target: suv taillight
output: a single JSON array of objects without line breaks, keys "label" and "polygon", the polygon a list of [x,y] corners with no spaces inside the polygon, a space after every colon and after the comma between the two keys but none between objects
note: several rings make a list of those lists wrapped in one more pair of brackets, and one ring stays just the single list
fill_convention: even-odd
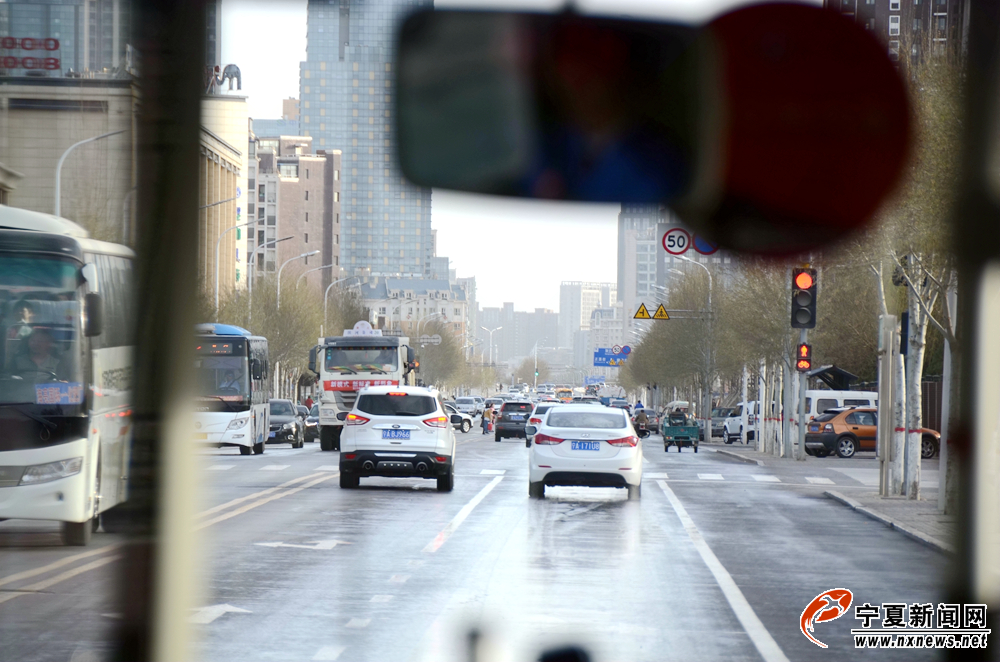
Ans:
[{"label": "suv taillight", "polygon": [[638,442],[638,438],[635,436],[630,436],[628,437],[610,440],[607,441],[610,445],[619,447],[624,446],[628,446],[632,447],[636,446]]},{"label": "suv taillight", "polygon": [[556,445],[561,444],[564,440],[562,439],[543,434],[536,434],[532,440],[534,444],[541,445]]},{"label": "suv taillight", "polygon": [[345,420],[345,425],[354,426],[359,425],[363,425],[369,422],[370,419],[350,413],[349,413]]},{"label": "suv taillight", "polygon": [[444,416],[435,417],[423,420],[423,423],[428,426],[438,428],[443,428],[447,427],[449,421],[448,417]]}]

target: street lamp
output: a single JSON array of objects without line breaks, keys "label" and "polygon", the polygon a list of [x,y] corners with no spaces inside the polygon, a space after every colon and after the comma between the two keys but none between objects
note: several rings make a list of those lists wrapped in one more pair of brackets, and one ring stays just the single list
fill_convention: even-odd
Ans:
[{"label": "street lamp", "polygon": [[320,270],[328,268],[335,266],[334,264],[328,264],[308,270],[302,273],[299,277],[296,282],[296,290],[299,285],[301,281],[307,274]]},{"label": "street lamp", "polygon": [[534,375],[533,388],[537,389],[537,377],[538,373],[537,358],[537,351],[539,342],[543,341],[547,341],[547,337],[540,340],[536,340],[533,348],[534,360]]},{"label": "street lamp", "polygon": [[61,170],[65,160],[72,150],[84,144],[92,142],[125,132],[125,130],[119,130],[100,135],[80,141],[67,148],[58,161],[55,176],[55,191],[54,216],[61,216]]},{"label": "street lamp", "polygon": [[713,281],[711,271],[703,264],[680,254],[677,258],[696,265],[705,270],[708,277],[709,286],[708,293],[708,306],[706,323],[708,344],[706,355],[706,370],[705,409],[702,415],[705,423],[705,439],[710,440],[711,430],[712,376],[712,356],[713,352],[712,323],[712,303]]},{"label": "street lamp", "polygon": [[490,334],[490,344],[489,348],[490,358],[490,365],[493,365],[494,362],[493,357],[493,333],[502,329],[503,327],[501,326],[491,330],[481,326],[480,328]]},{"label": "street lamp", "polygon": [[269,245],[292,239],[292,235],[278,239],[270,240],[255,247],[248,259],[248,304],[249,308],[248,315],[248,323],[252,321],[252,297],[253,283],[255,279],[253,272],[253,267],[255,258],[259,250]]},{"label": "street lamp", "polygon": [[219,251],[221,242],[224,236],[233,230],[253,224],[255,221],[249,221],[244,223],[238,224],[227,229],[221,233],[216,243],[215,248],[215,310],[216,322],[218,322],[219,298]]},{"label": "street lamp", "polygon": [[422,317],[418,320],[417,333],[417,337],[419,338],[421,334],[422,325],[425,320],[438,316],[442,316],[444,314],[440,312],[435,312],[429,314]]},{"label": "street lamp", "polygon": [[283,270],[287,264],[295,260],[306,258],[313,255],[319,254],[320,250],[315,250],[310,252],[301,254],[284,261],[278,271],[277,282],[277,289],[276,306],[278,310],[280,310],[281,276]]},{"label": "street lamp", "polygon": [[333,286],[339,283],[343,282],[352,278],[356,278],[356,276],[349,276],[344,278],[331,282],[326,289],[324,295],[324,325],[326,325],[327,320],[328,298],[329,293]]}]

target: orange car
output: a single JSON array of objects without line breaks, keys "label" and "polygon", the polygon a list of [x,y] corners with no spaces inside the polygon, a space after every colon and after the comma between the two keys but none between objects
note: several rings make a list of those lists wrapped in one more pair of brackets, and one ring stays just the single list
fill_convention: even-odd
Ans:
[{"label": "orange car", "polygon": [[[876,451],[877,409],[871,408],[838,408],[825,411],[807,424],[805,439],[806,454],[822,457],[835,453],[842,458],[849,458],[859,451]],[[933,430],[921,428],[922,441],[921,458],[932,458],[940,449],[940,434]]]}]

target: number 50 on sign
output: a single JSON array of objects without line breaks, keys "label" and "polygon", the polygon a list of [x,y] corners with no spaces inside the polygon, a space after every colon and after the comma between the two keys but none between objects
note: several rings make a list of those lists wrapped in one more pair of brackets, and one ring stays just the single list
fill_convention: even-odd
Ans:
[{"label": "number 50 on sign", "polygon": [[665,233],[662,240],[662,244],[664,248],[669,254],[676,255],[680,255],[686,252],[691,244],[691,238],[688,232],[682,228],[677,227],[672,229]]}]

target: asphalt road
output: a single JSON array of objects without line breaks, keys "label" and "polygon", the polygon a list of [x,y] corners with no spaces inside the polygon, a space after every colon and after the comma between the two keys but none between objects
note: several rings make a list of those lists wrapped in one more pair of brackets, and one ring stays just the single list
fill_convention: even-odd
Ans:
[{"label": "asphalt road", "polygon": [[[824,660],[857,658],[849,629],[861,627],[852,611],[836,621],[816,625],[815,633],[830,649],[818,648],[800,633],[799,614],[819,592],[840,587],[854,591],[854,602],[937,602],[948,558],[823,497],[823,489],[865,490],[870,460],[813,461],[791,467],[760,467],[730,459],[703,446],[701,452],[665,453],[657,436],[646,440],[642,498],[629,503],[622,489],[548,488],[545,501],[528,500],[526,452],[522,439],[498,443],[474,430],[460,437],[454,492],[438,493],[432,480],[364,478],[358,491],[338,488],[337,453],[320,452],[316,443],[299,450],[272,445],[263,456],[240,456],[232,449],[204,450],[204,508],[198,519],[205,557],[203,608],[191,613],[202,639],[192,659],[219,661],[287,660],[404,661],[467,660],[467,632],[473,625],[484,632],[482,661],[530,661],[544,648],[569,643],[583,644],[595,660]],[[63,548],[51,524],[11,521],[0,524],[0,660],[101,660],[108,649],[106,638],[116,616],[112,595],[118,538],[99,532],[89,548]],[[939,653],[928,650],[882,650],[865,653],[880,660],[934,659]]]}]

